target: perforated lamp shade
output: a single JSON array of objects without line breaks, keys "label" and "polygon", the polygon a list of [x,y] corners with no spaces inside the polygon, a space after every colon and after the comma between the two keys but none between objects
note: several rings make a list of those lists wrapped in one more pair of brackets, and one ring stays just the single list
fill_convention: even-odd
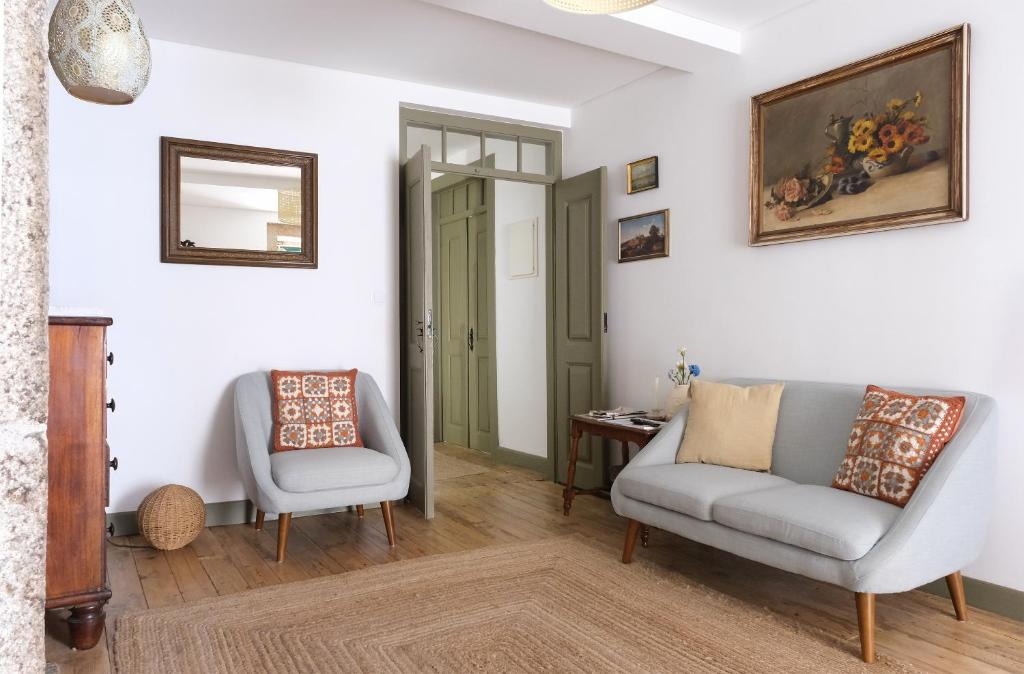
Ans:
[{"label": "perforated lamp shade", "polygon": [[139,18],[129,0],[59,0],[52,15],[49,26],[49,60],[60,82],[72,96],[98,103],[116,105],[132,103],[141,93],[149,81],[151,65],[150,46]]},{"label": "perforated lamp shade", "polygon": [[611,14],[635,9],[652,3],[656,0],[543,0],[549,5],[565,11],[583,14]]}]

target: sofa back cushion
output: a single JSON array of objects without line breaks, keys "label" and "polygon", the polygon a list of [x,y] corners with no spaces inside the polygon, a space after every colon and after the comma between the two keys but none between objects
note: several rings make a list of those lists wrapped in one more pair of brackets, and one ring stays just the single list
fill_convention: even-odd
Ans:
[{"label": "sofa back cushion", "polygon": [[767,471],[771,469],[773,445],[779,410],[780,398],[784,388],[784,383],[761,384],[747,387],[715,382],[694,381],[690,388],[691,403],[684,433],[676,458],[676,463],[703,463],[755,471]]},{"label": "sofa back cushion", "polygon": [[831,486],[888,502],[898,506],[905,506],[925,474],[958,428],[966,397],[915,396],[868,385],[859,413],[851,432],[846,456],[835,476]]},{"label": "sofa back cushion", "polygon": [[[802,484],[830,486],[837,470],[845,457],[851,431],[864,397],[865,384],[854,385],[797,381],[786,381],[781,400],[773,450],[772,473]],[[966,396],[965,418],[978,403],[978,394],[957,391],[922,389],[910,387],[892,386],[895,390],[916,395]],[[778,380],[743,378],[734,378],[723,382],[743,386],[770,383]]]}]

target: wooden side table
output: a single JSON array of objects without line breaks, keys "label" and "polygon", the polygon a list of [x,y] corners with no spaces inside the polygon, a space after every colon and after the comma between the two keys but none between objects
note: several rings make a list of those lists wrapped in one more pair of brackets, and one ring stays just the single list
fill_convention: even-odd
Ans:
[{"label": "wooden side table", "polygon": [[[593,417],[588,414],[577,414],[570,417],[570,433],[571,443],[567,469],[567,478],[563,494],[563,515],[569,516],[575,494],[597,494],[606,495],[606,489],[576,489],[574,483],[580,438],[585,433],[621,442],[621,455],[623,467],[629,462],[629,443],[636,444],[641,450],[657,434],[660,428],[652,429],[633,424],[627,420],[617,422]],[[646,548],[649,538],[649,526],[643,525],[641,531],[641,543]]]}]

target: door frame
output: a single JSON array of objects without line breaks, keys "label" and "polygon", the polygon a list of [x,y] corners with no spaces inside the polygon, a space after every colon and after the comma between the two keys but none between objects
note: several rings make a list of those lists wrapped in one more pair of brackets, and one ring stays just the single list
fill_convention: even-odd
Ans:
[{"label": "door frame", "polygon": [[[557,483],[555,391],[556,376],[554,354],[554,250],[554,184],[562,179],[562,131],[557,129],[496,121],[464,114],[455,114],[401,104],[399,111],[399,165],[404,166],[407,160],[407,125],[440,128],[442,135],[442,161],[431,161],[431,171],[460,176],[492,179],[484,182],[493,190],[493,179],[540,184],[545,185],[545,204],[547,224],[545,228],[546,343],[547,399],[547,455],[542,458],[503,447],[497,439],[500,428],[496,423],[493,456],[504,463],[542,469],[545,475]],[[526,140],[539,140],[550,144],[549,173],[545,175],[503,170],[482,166],[483,161],[468,165],[446,163],[445,138],[449,129],[481,134],[481,158],[486,157],[485,134],[489,133],[509,137],[516,137],[519,144],[519,165],[522,157],[521,145]],[[489,244],[493,255],[494,239],[494,209],[492,203],[488,218],[492,236]]]}]

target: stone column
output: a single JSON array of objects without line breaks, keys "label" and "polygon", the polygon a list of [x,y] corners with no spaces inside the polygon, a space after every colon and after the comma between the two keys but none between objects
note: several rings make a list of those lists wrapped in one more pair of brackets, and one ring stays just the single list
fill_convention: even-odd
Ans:
[{"label": "stone column", "polygon": [[41,672],[44,666],[44,602],[47,484],[46,430],[48,383],[47,309],[48,305],[48,110],[45,32],[46,0],[4,0],[2,31],[2,143],[0,165],[0,595],[0,672]]}]

